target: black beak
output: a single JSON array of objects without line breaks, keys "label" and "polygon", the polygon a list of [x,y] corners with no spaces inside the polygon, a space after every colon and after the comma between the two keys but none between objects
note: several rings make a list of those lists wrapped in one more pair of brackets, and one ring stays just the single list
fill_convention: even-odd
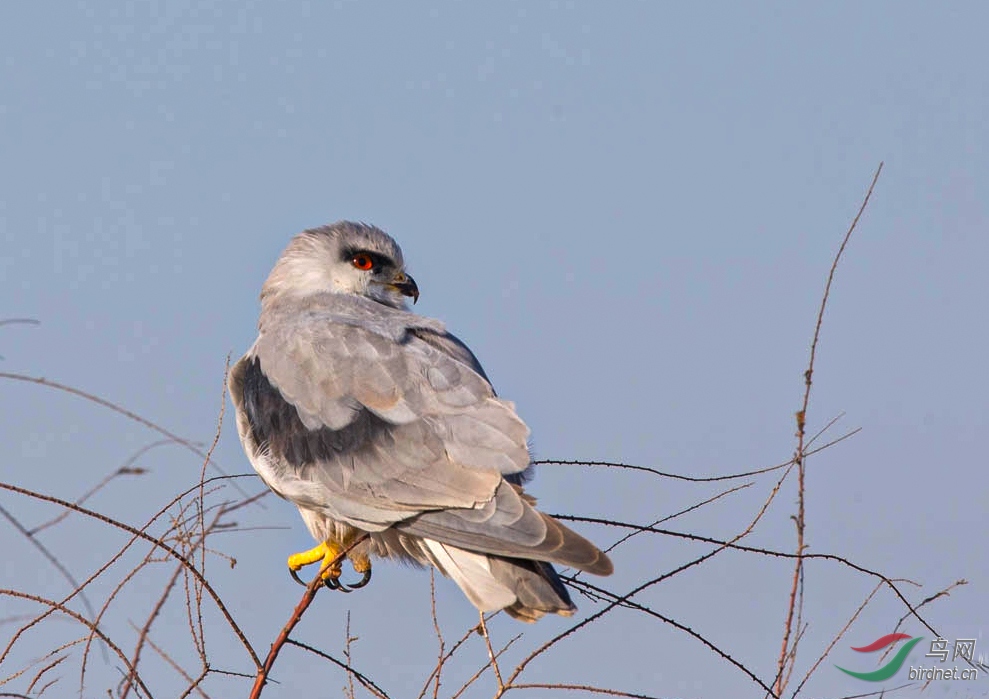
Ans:
[{"label": "black beak", "polygon": [[401,272],[391,284],[396,289],[403,295],[412,298],[415,305],[419,297],[419,290],[415,281],[412,277]]}]

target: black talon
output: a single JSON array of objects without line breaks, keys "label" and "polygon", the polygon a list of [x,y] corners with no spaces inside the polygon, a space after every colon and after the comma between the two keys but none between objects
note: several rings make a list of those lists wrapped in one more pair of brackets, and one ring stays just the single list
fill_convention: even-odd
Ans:
[{"label": "black talon", "polygon": [[341,582],[338,578],[328,578],[324,580],[324,585],[329,589],[340,591],[346,593],[350,593],[351,591],[348,587]]},{"label": "black talon", "polygon": [[[371,578],[371,570],[369,569],[362,574],[362,578],[354,584],[346,584],[334,577],[328,577],[323,580],[324,586],[329,589],[349,593],[354,590],[362,588],[370,582]],[[302,586],[307,587],[309,583],[305,582],[298,576],[297,571],[290,568],[289,571],[290,575],[295,582]]]},{"label": "black talon", "polygon": [[362,588],[368,584],[371,580],[372,574],[371,567],[362,574],[362,579],[356,583],[350,585],[349,587],[352,589],[358,589]]}]

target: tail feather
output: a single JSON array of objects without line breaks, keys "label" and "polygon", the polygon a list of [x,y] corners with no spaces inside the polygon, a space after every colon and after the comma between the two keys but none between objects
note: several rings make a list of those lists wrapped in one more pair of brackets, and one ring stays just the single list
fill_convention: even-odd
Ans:
[{"label": "tail feather", "polygon": [[395,528],[414,536],[443,542],[463,549],[507,558],[522,557],[575,568],[598,575],[611,575],[613,566],[608,556],[587,539],[555,519],[535,509],[531,504],[532,499],[508,483],[502,482],[493,499],[475,508],[451,508],[427,511],[395,524]]},{"label": "tail feather", "polygon": [[547,537],[543,544],[536,549],[550,560],[565,566],[573,567],[596,575],[607,576],[612,574],[614,569],[610,558],[587,539],[548,515],[539,512],[547,527]]},{"label": "tail feather", "polygon": [[513,589],[516,596],[515,603],[504,607],[505,612],[516,619],[532,623],[548,613],[570,616],[577,610],[568,592],[552,565],[546,562],[522,559],[491,558],[492,575]]},{"label": "tail feather", "polygon": [[423,539],[424,543],[434,564],[441,572],[454,580],[472,603],[483,612],[504,609],[511,617],[532,623],[549,612],[569,617],[576,609],[566,589],[552,565],[542,561],[501,557],[475,553],[429,539]]},{"label": "tail feather", "polygon": [[454,580],[471,602],[482,612],[494,611],[514,603],[516,598],[512,591],[496,579],[492,574],[488,556],[467,551],[429,539],[422,539],[435,565],[441,572]]}]

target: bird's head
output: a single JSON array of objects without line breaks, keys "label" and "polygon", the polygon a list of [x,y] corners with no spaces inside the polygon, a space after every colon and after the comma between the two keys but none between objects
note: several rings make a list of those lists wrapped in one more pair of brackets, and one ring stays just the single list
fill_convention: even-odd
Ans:
[{"label": "bird's head", "polygon": [[262,290],[262,299],[284,295],[304,296],[320,292],[331,292],[363,296],[395,308],[406,308],[406,298],[418,299],[419,292],[415,282],[404,270],[404,261],[401,249],[391,237],[376,227],[360,223],[343,221],[331,225],[304,231],[292,240],[275,265]]}]

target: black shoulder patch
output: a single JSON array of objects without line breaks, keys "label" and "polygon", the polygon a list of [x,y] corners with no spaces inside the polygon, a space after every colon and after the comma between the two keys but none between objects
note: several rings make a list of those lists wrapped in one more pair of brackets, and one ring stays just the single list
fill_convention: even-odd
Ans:
[{"label": "black shoulder patch", "polygon": [[304,425],[295,407],[284,399],[280,392],[270,382],[263,372],[258,358],[254,358],[245,369],[243,384],[243,399],[244,407],[253,438],[260,448],[298,468],[302,468],[318,461],[328,461],[342,454],[357,451],[366,446],[369,440],[381,431],[387,429],[387,423],[366,410],[359,412],[352,423],[338,430],[327,427],[311,430]]}]

